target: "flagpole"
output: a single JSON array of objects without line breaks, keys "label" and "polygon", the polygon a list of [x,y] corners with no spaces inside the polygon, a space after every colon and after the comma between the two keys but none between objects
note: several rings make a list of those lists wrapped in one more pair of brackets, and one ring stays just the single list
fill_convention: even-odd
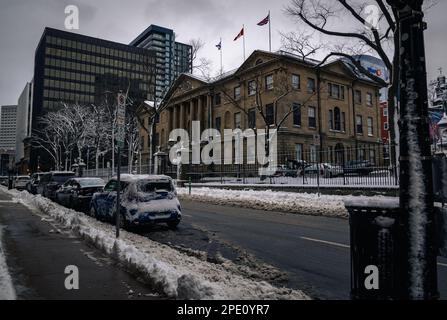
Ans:
[{"label": "flagpole", "polygon": [[272,51],[271,42],[271,22],[270,9],[268,14],[269,20],[269,48],[270,52]]},{"label": "flagpole", "polygon": [[243,57],[244,59],[243,59],[245,63],[245,57],[246,57],[245,54],[245,35],[246,31],[245,33],[245,27],[243,23]]},{"label": "flagpole", "polygon": [[222,52],[222,38],[220,38],[220,63],[221,64],[220,73],[222,76],[223,72],[223,67]]}]

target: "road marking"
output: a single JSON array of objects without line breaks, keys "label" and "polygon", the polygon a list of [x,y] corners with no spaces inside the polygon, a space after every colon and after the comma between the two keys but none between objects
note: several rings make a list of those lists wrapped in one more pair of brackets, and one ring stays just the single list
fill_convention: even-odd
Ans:
[{"label": "road marking", "polygon": [[0,203],[14,203],[14,201],[12,200],[0,200]]},{"label": "road marking", "polygon": [[301,239],[310,241],[322,243],[335,246],[346,248],[350,248],[350,246],[348,245],[343,244],[329,241],[322,240],[316,239],[305,237],[300,237]]},{"label": "road marking", "polygon": [[183,216],[188,217],[192,217],[192,216],[187,214],[183,214]]}]

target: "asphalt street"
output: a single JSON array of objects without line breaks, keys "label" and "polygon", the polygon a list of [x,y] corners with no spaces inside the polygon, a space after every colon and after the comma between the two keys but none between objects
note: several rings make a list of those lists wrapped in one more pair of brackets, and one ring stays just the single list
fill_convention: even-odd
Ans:
[{"label": "asphalt street", "polygon": [[[26,207],[12,202],[10,197],[0,190],[0,224],[3,233],[2,246],[6,254],[6,260],[16,293],[18,299],[121,299],[158,299],[162,298],[147,286],[138,281],[125,271],[111,259],[74,236],[70,232],[58,229],[52,221],[31,213]],[[66,290],[65,281],[67,275],[65,269],[69,264],[77,267],[79,271],[79,289]]]},{"label": "asphalt street", "polygon": [[[184,213],[184,220],[179,228],[188,228],[190,224],[213,233],[216,237],[248,251],[257,258],[278,268],[288,274],[288,286],[302,289],[314,298],[321,299],[349,299],[350,275],[349,224],[346,219],[311,216],[254,210],[237,207],[223,206],[187,201],[182,201]],[[447,299],[447,259],[439,258],[438,263],[438,282],[441,299]]]}]

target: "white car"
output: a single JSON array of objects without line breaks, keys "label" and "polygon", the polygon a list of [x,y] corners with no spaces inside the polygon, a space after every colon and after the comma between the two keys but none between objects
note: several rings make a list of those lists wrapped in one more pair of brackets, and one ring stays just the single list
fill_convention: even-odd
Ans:
[{"label": "white car", "polygon": [[30,180],[30,178],[31,177],[23,175],[25,176],[18,176],[14,178],[13,183],[14,188],[18,190],[26,190],[27,184]]}]

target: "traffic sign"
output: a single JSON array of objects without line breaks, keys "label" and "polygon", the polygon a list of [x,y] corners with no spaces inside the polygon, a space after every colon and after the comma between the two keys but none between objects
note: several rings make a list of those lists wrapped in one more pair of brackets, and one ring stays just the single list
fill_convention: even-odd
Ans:
[{"label": "traffic sign", "polygon": [[118,101],[117,108],[116,129],[116,140],[118,144],[118,145],[122,146],[124,145],[125,135],[125,111],[126,97],[124,94],[120,93],[118,94],[117,103]]}]

